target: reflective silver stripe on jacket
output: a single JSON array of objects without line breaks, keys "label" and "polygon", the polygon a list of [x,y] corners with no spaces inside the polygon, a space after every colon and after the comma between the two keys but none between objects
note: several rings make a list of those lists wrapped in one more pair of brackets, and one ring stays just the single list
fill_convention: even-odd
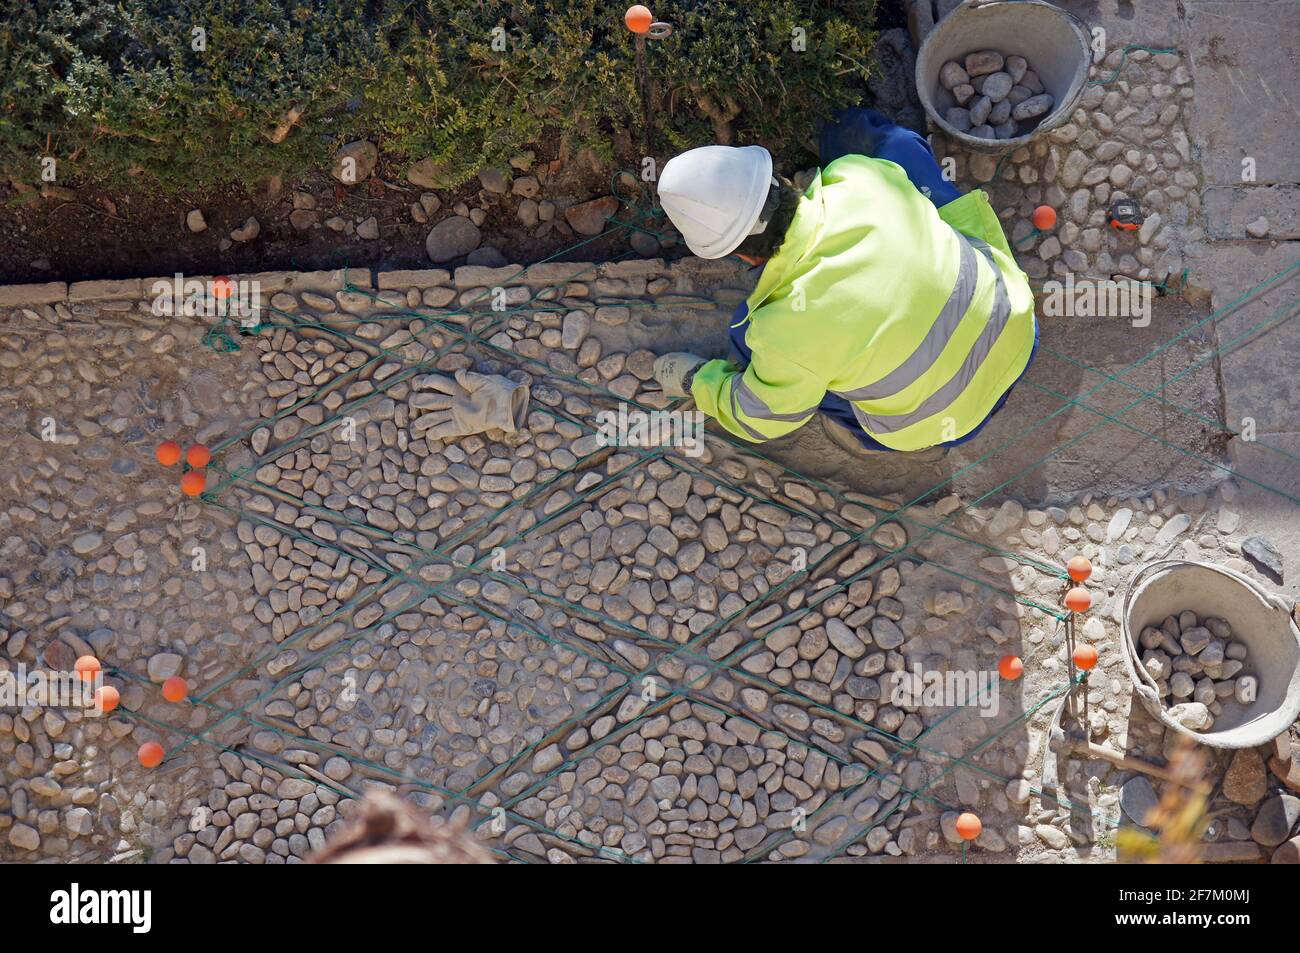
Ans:
[{"label": "reflective silver stripe on jacket", "polygon": [[960,259],[959,272],[953,290],[937,318],[916,350],[896,368],[874,383],[837,394],[848,400],[876,400],[900,393],[924,375],[937,360],[968,310],[976,289],[978,278],[978,269],[975,251],[960,233],[953,232],[959,240]]},{"label": "reflective silver stripe on jacket", "polygon": [[[875,384],[848,392],[837,392],[848,400],[879,399],[897,393],[917,380],[934,364],[973,298],[977,272],[972,248],[985,257],[995,278],[994,302],[988,321],[955,375],[910,413],[884,416],[868,414],[852,403],[857,421],[870,433],[891,433],[899,431],[936,414],[954,403],[974,378],[1010,319],[1011,307],[1005,284],[987,243],[955,233],[960,240],[962,260],[954,290],[935,324],[936,329],[942,324],[947,328],[938,336],[932,328],[920,346],[899,368]],[[896,385],[887,392],[877,391],[878,386],[888,381]],[[905,369],[910,369],[910,377],[898,373]],[[871,390],[871,397],[862,395]],[[959,303],[961,307],[950,313]]]},{"label": "reflective silver stripe on jacket", "polygon": [[803,422],[817,409],[816,407],[797,413],[774,413],[763,400],[754,393],[744,380],[742,375],[738,375],[733,378],[730,401],[732,416],[749,434],[760,440],[770,439],[748,425],[740,416],[738,409],[750,418],[794,422]]}]

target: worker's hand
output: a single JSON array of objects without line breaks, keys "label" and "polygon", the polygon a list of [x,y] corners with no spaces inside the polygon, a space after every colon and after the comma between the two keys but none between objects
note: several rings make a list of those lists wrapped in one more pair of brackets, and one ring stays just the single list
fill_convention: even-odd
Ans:
[{"label": "worker's hand", "polygon": [[688,395],[684,385],[684,381],[688,374],[707,362],[705,358],[686,352],[674,352],[657,357],[653,366],[654,376],[666,395],[673,397],[683,397]]},{"label": "worker's hand", "polygon": [[494,428],[511,434],[524,426],[529,399],[528,386],[497,375],[482,375],[463,369],[456,372],[455,379],[435,374],[423,375],[415,380],[416,392],[410,403],[416,410],[431,410],[414,421],[413,430],[417,436],[422,435],[429,439],[443,439],[481,433]]}]

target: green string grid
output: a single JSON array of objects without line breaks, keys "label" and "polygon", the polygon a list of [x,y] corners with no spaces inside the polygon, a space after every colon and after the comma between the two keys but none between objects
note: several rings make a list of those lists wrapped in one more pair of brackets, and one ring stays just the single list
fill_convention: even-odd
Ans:
[{"label": "green string grid", "polygon": [[[717,626],[707,629],[699,636],[688,644],[677,649],[675,651],[681,651],[685,649],[689,646],[692,646],[701,642],[706,638],[710,637],[715,634],[722,627],[731,623],[732,620],[737,616],[741,615],[753,607],[752,605],[744,607],[733,616],[721,621]],[[310,665],[307,665],[300,669],[290,673],[291,674],[281,681],[281,685],[286,684],[296,678],[301,676],[306,671],[320,666],[321,662],[324,661],[320,658],[316,658]],[[371,628],[362,633],[358,633],[354,639],[348,641],[344,644],[340,644],[336,650],[340,650],[353,644],[358,640],[365,636],[368,633],[373,633],[378,631],[378,629],[382,627],[384,620],[382,617],[381,619],[372,625]],[[1082,405],[1082,402],[1092,393],[1094,393],[1106,384],[1114,381],[1123,383],[1122,378],[1109,375],[1104,375],[1107,379],[1102,384],[1095,388],[1087,394],[1085,394],[1083,398],[1074,400],[1069,400],[1066,406],[1072,406],[1076,404]],[[1146,362],[1166,348],[1172,345],[1173,341],[1170,341],[1150,354],[1131,365],[1122,373],[1126,373],[1136,367]],[[345,613],[348,609],[357,605],[365,599],[369,598],[369,593],[361,593],[342,608],[332,615],[337,616]],[[1121,415],[1133,407],[1138,405],[1150,397],[1155,396],[1164,403],[1169,403],[1158,395],[1148,392],[1140,392],[1144,395],[1137,401],[1136,401],[1120,412]],[[511,761],[495,770],[497,772],[503,771],[511,766],[520,762],[529,753],[526,748],[525,752],[515,756]],[[322,627],[326,624],[327,620],[320,620],[320,623],[313,623],[313,626],[304,627],[299,634],[301,635],[306,633],[312,631],[313,627]],[[929,496],[937,487],[936,487],[914,500],[903,508],[904,511],[917,503],[922,499]],[[672,693],[674,694],[666,697],[676,697],[679,695],[686,700],[690,700],[698,704],[702,703],[705,704],[709,704],[706,702],[701,702],[688,695],[676,692]],[[886,519],[898,519],[901,511],[890,511],[886,510],[882,513]],[[1112,422],[1123,422],[1118,420],[1118,415],[1115,417],[1108,417],[1101,422],[1096,428],[1092,428],[1095,430]],[[829,597],[832,592],[824,590],[820,590],[815,595],[819,604],[822,599]],[[948,520],[944,520],[938,527],[933,527],[927,535],[931,535],[935,532],[942,532],[941,526],[945,523],[950,522],[951,518],[955,518],[956,514]],[[580,719],[600,707],[600,702],[597,705],[587,709],[588,710],[575,717]],[[984,459],[999,452],[1007,446],[1012,445],[1009,443],[987,455],[983,458],[970,466],[975,466]],[[482,613],[484,611],[482,607],[477,605],[461,603],[474,611]],[[1236,302],[1228,306],[1227,310],[1232,308],[1238,303],[1253,294],[1256,289],[1249,292]],[[393,616],[407,610],[410,607],[407,606],[400,607],[387,615]],[[274,456],[278,458],[282,456],[288,451],[283,447],[276,449]],[[575,650],[574,644],[564,640],[563,644],[566,650],[572,651]],[[536,526],[531,526],[519,536],[523,536],[536,531],[538,527]],[[484,519],[484,521],[494,520],[500,516],[500,514],[495,514],[489,513]],[[630,730],[631,726],[637,723],[643,715],[633,720],[623,727]],[[459,328],[452,327],[450,328],[442,328],[445,330],[449,330],[457,334],[464,334]],[[286,647],[286,643],[282,643],[276,647],[276,652],[272,654],[278,654],[278,652],[283,651]],[[874,571],[876,567],[874,566],[863,570],[861,575],[867,575]],[[290,735],[301,744],[309,740],[296,735]],[[510,352],[509,356],[513,360],[520,360],[523,356]],[[311,542],[315,545],[326,545],[326,541],[312,539]],[[875,728],[875,726],[863,726],[875,733],[880,734],[880,729]],[[606,659],[602,659],[602,664],[608,667],[617,667],[611,665],[611,663]],[[857,578],[857,575],[849,580],[845,580],[841,582],[841,586],[847,585],[848,583]],[[1189,329],[1174,339],[1174,342],[1191,331],[1195,329]],[[561,510],[558,514],[552,514],[552,517],[547,520],[548,522],[562,514],[565,510]],[[989,494],[985,494],[985,497],[983,497],[964,508],[963,511],[971,506],[975,505]],[[1041,459],[1031,466],[1031,469],[1042,463],[1048,457],[1044,457],[1042,461]],[[891,551],[890,556],[897,556],[898,553],[907,550],[898,550],[894,551]],[[577,378],[577,382],[582,384],[585,387],[590,387],[588,383]],[[764,845],[760,845],[765,850],[770,850],[772,846],[765,843]],[[719,663],[715,664],[715,668],[722,668],[727,669],[728,667]],[[864,530],[862,533],[858,534],[858,538],[859,540],[869,532]],[[771,593],[764,594],[762,601],[770,599]],[[608,481],[615,479],[615,475],[609,475],[604,478]],[[819,481],[810,480],[806,477],[802,477],[803,480],[816,484]],[[990,492],[995,492],[1008,484],[1004,483]],[[338,329],[335,329],[326,327],[325,329],[333,333],[337,333]],[[378,567],[374,567],[379,571],[384,572],[388,571],[387,567],[382,568]],[[449,580],[438,587],[438,589],[450,584],[452,580]],[[571,764],[573,759],[569,759],[571,760],[556,771],[562,770],[569,764]],[[799,743],[805,745],[809,743],[803,739],[797,739]],[[614,698],[625,690],[621,688],[614,694]],[[799,578],[799,573],[790,577],[791,581]],[[229,441],[225,441],[226,445],[241,438],[233,438]],[[803,610],[804,613],[811,611],[812,607],[811,605]],[[809,569],[805,571],[804,575],[809,575],[813,567],[809,567]],[[257,427],[266,426],[266,423],[260,423],[252,429],[257,429]],[[468,338],[474,338],[475,336],[472,332],[465,336]],[[273,525],[282,530],[285,528],[278,523]],[[301,506],[303,505],[302,501],[298,501],[292,505]],[[781,692],[788,695],[789,693],[786,689],[780,688]],[[741,444],[736,444],[752,451],[747,445]],[[501,620],[507,622],[508,625],[513,624],[519,624],[516,622],[511,622],[507,620]],[[420,601],[422,601],[427,597],[424,593],[420,597]],[[904,746],[911,745],[911,742],[902,742]],[[912,795],[918,795],[920,792],[907,792]],[[415,314],[423,318],[428,318],[424,315],[420,315],[417,311]],[[927,729],[920,737],[922,737],[932,729]],[[212,742],[207,739],[199,739],[212,744],[215,742]],[[374,396],[377,394],[372,394],[370,395],[365,395],[367,399]],[[552,374],[556,373],[548,368],[547,373]],[[1207,320],[1213,319],[1217,315],[1211,315]],[[495,323],[489,327],[497,326],[500,322],[493,322]],[[205,697],[204,702],[207,704],[212,704],[214,703],[208,702]],[[237,752],[243,756],[248,754],[244,752]],[[939,486],[943,485],[950,481],[943,481]],[[843,716],[836,712],[836,716],[842,718]],[[876,566],[882,565],[884,561],[882,560]],[[241,715],[240,717],[248,718],[248,715]],[[954,474],[954,477],[950,477],[949,480],[954,478],[959,474]],[[906,747],[902,750],[911,750],[911,748]],[[1271,282],[1265,282],[1261,287],[1270,283]],[[782,468],[792,473],[794,473],[787,468]],[[354,559],[357,554],[350,554]],[[212,726],[204,731],[211,730],[211,727],[215,727],[217,726]],[[480,344],[487,343],[480,340],[479,341]],[[246,704],[245,706],[241,706],[241,708],[245,708],[249,706]],[[642,633],[642,637],[647,637],[646,634]],[[573,504],[571,503],[566,509],[570,508]],[[894,759],[890,759],[890,764],[892,764]],[[924,561],[928,561],[923,558],[925,557],[919,557]],[[273,689],[270,694],[278,689]],[[755,454],[761,457],[763,454]],[[1001,732],[995,737],[995,738],[1000,736]],[[988,739],[989,742],[996,739]],[[1014,476],[1013,480],[1019,478]],[[954,763],[950,768],[956,766]],[[1013,482],[1010,479],[1007,483]],[[604,484],[599,484],[597,488]],[[473,535],[471,531],[468,535]],[[487,575],[496,575],[490,573]],[[489,772],[490,775],[495,772]],[[1092,408],[1084,408],[1090,410]],[[624,471],[620,471],[621,475]],[[483,560],[479,560],[480,564]],[[975,580],[976,582],[980,582],[979,580]],[[943,752],[935,752],[941,754]],[[971,766],[975,768],[979,766]],[[213,707],[219,707],[214,705],[213,705]],[[1282,277],[1280,275],[1276,277]],[[1100,371],[1095,373],[1101,373]],[[332,385],[335,382],[331,382]],[[1061,411],[1057,411],[1058,414]],[[1090,434],[1093,431],[1089,431]],[[1062,450],[1063,448],[1057,448]],[[1051,457],[1051,454],[1047,455]],[[466,529],[472,529],[471,527]],[[461,538],[465,538],[463,535]],[[390,768],[385,770],[391,770]],[[1017,441],[1012,441],[1013,443]],[[517,804],[518,797],[516,801]],[[631,469],[632,467],[627,468]],[[607,699],[606,703],[608,703]]]}]

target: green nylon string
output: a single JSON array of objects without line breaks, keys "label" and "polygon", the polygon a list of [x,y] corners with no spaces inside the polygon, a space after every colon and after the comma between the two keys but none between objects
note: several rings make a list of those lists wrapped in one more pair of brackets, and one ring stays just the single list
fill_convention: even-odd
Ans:
[{"label": "green nylon string", "polygon": [[[755,603],[749,604],[743,607],[732,615],[722,620],[715,625],[708,628],[694,639],[684,645],[677,648],[669,656],[665,656],[656,661],[656,664],[661,664],[666,658],[670,658],[679,652],[684,652],[689,658],[704,658],[701,656],[697,656],[692,647],[702,644],[704,640],[711,637],[735,619],[743,615],[754,608],[758,602],[770,600],[772,594],[770,591],[759,598]],[[407,575],[417,567],[413,567],[395,575],[390,575],[388,579],[376,584],[365,591],[358,594],[338,611],[332,614],[330,618],[345,614],[350,609],[360,604],[363,600],[368,599],[377,591],[390,584],[395,580]],[[400,614],[409,608],[409,604],[389,613],[374,623],[366,630],[356,633],[353,638],[347,640],[339,644],[334,650],[327,654],[326,658],[331,657],[336,651],[340,651],[344,648],[349,647],[360,640],[376,633],[386,624],[385,620]],[[438,322],[435,317],[431,320],[429,315],[424,315],[414,311],[410,316],[417,316],[424,320],[429,321],[429,328],[437,326],[441,330],[445,330],[454,335],[458,335],[465,341],[494,349],[499,350],[496,346],[484,341],[473,332],[467,332],[455,326],[447,327]],[[584,496],[589,497],[595,492],[599,492],[611,481],[622,478],[629,472],[635,468],[641,465],[645,462],[644,458],[642,461],[630,464],[628,467],[615,473],[607,474],[603,480],[585,492]],[[518,619],[512,620],[508,620],[489,612],[484,612],[483,608],[472,602],[464,602],[448,596],[441,596],[444,600],[461,606],[475,612],[492,616],[504,622],[508,625],[514,625],[527,628]],[[520,532],[513,538],[512,542],[525,538],[530,534],[535,534],[540,526],[553,522],[572,508],[579,503],[575,500],[556,513],[551,515],[541,524],[536,525]],[[1178,340],[1195,329],[1194,326],[1156,349],[1145,357],[1140,359],[1126,369],[1123,373],[1131,372],[1135,368],[1143,364],[1169,347]],[[1143,395],[1142,398],[1130,405],[1113,418],[1109,417],[1097,426],[1094,430],[1113,422],[1117,422],[1122,424],[1124,423],[1117,418],[1150,397],[1155,396],[1163,403],[1169,403],[1157,395],[1147,392],[1138,390]],[[272,694],[277,691],[279,686],[286,684],[290,681],[302,675],[307,669],[319,667],[323,663],[324,659],[318,658],[307,666],[290,673],[286,678],[281,680],[272,690],[264,695]],[[437,592],[456,581],[457,576],[453,575],[449,580],[430,589],[426,584],[420,583],[416,585],[425,585],[425,592],[422,592],[417,602],[422,602],[429,598],[438,599]],[[1229,311],[1242,301],[1250,297],[1263,287],[1265,287],[1291,271],[1293,269],[1288,269],[1277,276],[1262,283],[1254,289],[1244,294],[1236,301],[1226,307],[1223,311]],[[906,505],[899,511],[882,511],[881,515],[887,519],[899,519],[899,513],[904,512],[912,506],[917,504],[920,500],[925,498],[931,493],[939,487],[936,487]],[[303,637],[309,632],[318,631],[330,622],[328,619],[323,619],[309,626],[305,626],[299,633],[295,633],[294,639]],[[1072,402],[1080,404],[1089,396],[1094,393],[1107,383],[1114,381],[1124,383],[1121,378],[1112,376],[1107,374],[1102,375],[1108,379],[1100,385],[1084,395],[1079,399]],[[970,466],[976,466],[981,462],[1022,439],[1035,428],[1030,428],[1008,444],[1004,445]],[[473,537],[476,531],[473,525],[462,530],[457,540],[466,540]],[[713,663],[711,670],[715,671],[720,668],[724,670],[732,671],[738,677],[744,678],[748,677],[735,672],[730,667],[722,664],[726,659],[719,662]],[[490,513],[478,522],[481,523],[487,522],[496,522],[501,517],[502,513]],[[254,698],[253,702],[247,703],[239,708],[236,712],[231,712],[237,717],[242,717],[248,720],[249,716],[242,714],[243,710],[258,700]],[[665,698],[677,697],[680,693],[680,696],[695,703],[703,703],[698,700],[678,691],[675,691]],[[561,645],[568,651],[576,651],[576,647],[573,643],[566,641],[550,643],[558,646]],[[570,378],[571,382],[577,384],[583,388],[590,389],[591,385],[586,382],[576,378]],[[950,520],[944,520],[939,527],[930,528],[925,538],[937,532],[943,532],[940,528],[945,523],[950,522]],[[878,735],[888,735],[884,732],[874,726],[866,725],[864,727],[869,731]],[[900,551],[891,551],[886,558],[886,560],[882,560],[877,563],[878,566],[887,560],[891,561],[898,556]],[[275,650],[268,658],[285,650],[288,644],[288,641],[275,647]],[[311,542],[315,545],[324,545],[328,548],[333,548],[337,551],[341,551],[336,547],[330,547],[327,541],[312,539]],[[282,447],[277,449],[274,453],[274,457],[278,459],[290,451]],[[335,334],[343,338],[343,333],[340,333],[340,329],[326,327],[322,328],[328,333]],[[608,659],[601,659],[602,663],[608,667],[616,670],[623,671],[619,666],[611,664]],[[831,593],[824,591],[819,591],[816,595],[819,603]],[[733,487],[736,492],[742,493],[752,499],[757,499],[759,498],[739,488]],[[376,571],[383,573],[391,572],[391,567],[387,567],[373,566]],[[601,703],[596,705],[575,717],[580,718],[597,709]],[[991,494],[986,494],[975,501],[963,508],[963,512],[971,506],[975,505],[980,501],[986,498]],[[623,728],[628,729],[633,725],[638,723],[641,716],[637,716]],[[621,686],[617,691],[611,694],[611,699],[626,690],[626,686]],[[567,375],[561,375],[547,368],[547,374],[559,377],[567,377]],[[385,392],[387,388],[382,391],[377,391],[369,395],[364,395],[365,398],[372,398],[381,393]],[[535,636],[549,642],[549,637],[534,631]],[[515,360],[522,359],[522,355],[509,352],[510,357]],[[576,607],[571,606],[561,600],[560,603],[571,611],[576,611]],[[268,523],[283,532],[285,529],[281,524],[275,523]],[[471,564],[471,568],[479,565],[485,561],[486,557]],[[989,584],[980,580],[972,579],[972,581],[980,585],[989,586]],[[788,690],[778,686],[772,686],[786,694],[791,694]],[[489,323],[489,328],[499,326],[499,321],[494,321]],[[681,469],[681,466],[674,460],[668,459],[669,463]],[[1007,481],[990,492],[995,492],[1012,481]],[[857,534],[860,541],[870,530]],[[873,569],[873,567],[869,567],[861,572],[868,575]],[[519,763],[521,756],[516,756],[510,763]],[[358,559],[357,554],[348,552],[347,555],[354,559]],[[422,563],[417,563],[416,566],[421,569],[427,564],[427,561]],[[918,737],[924,737],[932,729],[927,729]],[[920,796],[918,792],[904,792],[912,796]],[[210,744],[216,744],[205,738],[200,738],[200,740]],[[248,469],[254,469],[262,463],[259,461]],[[238,437],[226,442],[226,445],[242,438]],[[1214,319],[1218,315],[1212,315],[1204,320],[1207,321]],[[1045,457],[1032,466],[1036,466],[1043,462],[1048,457]],[[205,696],[204,703],[213,705],[214,708],[219,707],[212,703],[207,701]],[[942,486],[954,478],[950,476],[949,481],[944,481],[937,486]],[[835,716],[842,719],[844,716],[837,712],[834,712]],[[1044,699],[1044,702],[1040,702],[1034,709],[1035,710],[1049,699]],[[803,479],[816,485],[817,481],[803,478]],[[521,584],[516,581],[515,586],[517,590],[521,588]],[[204,734],[216,727],[215,725],[205,730]],[[907,747],[913,744],[910,742],[901,742]],[[515,803],[524,796],[522,794],[515,799]],[[394,317],[406,317],[406,313],[401,315],[394,315]],[[419,549],[419,547],[410,547],[405,544],[401,544],[407,548],[414,548]],[[985,770],[974,765],[969,766],[980,770]],[[788,582],[798,578],[797,576],[792,576]],[[642,637],[647,637],[646,633],[638,633]],[[1047,419],[1062,411],[1059,410],[1051,415]],[[561,473],[557,480],[563,477],[566,473]],[[1183,280],[1185,284],[1186,276],[1186,272],[1184,272]],[[300,506],[304,504],[300,500],[296,505]],[[842,584],[847,584],[852,580],[845,580]],[[375,528],[368,527],[369,531],[373,532]],[[442,545],[451,545],[450,540]],[[1003,732],[999,732],[995,737],[1000,737]],[[1040,421],[1035,427],[1039,426],[1045,421]],[[369,564],[367,560],[362,559],[361,562]],[[807,744],[807,742],[800,739],[800,743]],[[477,781],[470,785],[472,787],[479,782]],[[913,750],[910,748],[906,747],[902,750]],[[1044,571],[1049,571],[1045,568],[1040,566],[1037,568],[1043,568]],[[524,591],[529,591],[526,587],[522,587]],[[299,738],[299,736],[293,735],[289,737]],[[949,767],[949,770],[956,766],[955,764]],[[977,753],[979,749],[977,748],[972,754]],[[258,427],[266,425],[264,424],[257,424]],[[524,273],[527,269],[523,269],[520,273]],[[924,561],[928,561],[923,557],[919,557]],[[497,575],[493,573],[487,573],[487,575]],[[1027,715],[1031,715],[1034,711],[1030,711]],[[1018,479],[1023,473],[1013,479]],[[812,572],[810,567],[806,572]],[[1206,322],[1199,322],[1197,326]],[[573,421],[577,423],[581,426],[581,422]],[[361,293],[370,293],[363,290]],[[935,754],[944,754],[936,751]],[[603,702],[608,704],[608,699]],[[856,574],[853,578],[859,578]],[[891,765],[894,759],[890,759]],[[788,472],[794,473],[786,468]],[[516,504],[512,503],[511,508]],[[972,539],[967,541],[975,542]],[[770,686],[772,683],[765,683]],[[1300,266],[1299,261],[1296,266]],[[264,459],[269,459],[269,455]],[[232,509],[232,513],[237,511]],[[960,537],[960,534],[953,534],[956,535]],[[1091,408],[1085,408],[1091,411]],[[568,471],[569,474],[574,471]],[[953,517],[960,514],[954,514]],[[225,717],[231,717],[230,714]],[[995,739],[989,739],[990,742]],[[767,848],[770,850],[770,844]],[[883,821],[884,817],[879,820]],[[1103,373],[1099,371],[1095,373]],[[336,382],[329,382],[332,384]]]}]

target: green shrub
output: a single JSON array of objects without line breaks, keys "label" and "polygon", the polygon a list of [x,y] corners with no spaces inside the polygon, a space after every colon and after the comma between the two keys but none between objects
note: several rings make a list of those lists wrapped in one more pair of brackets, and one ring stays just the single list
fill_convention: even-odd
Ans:
[{"label": "green shrub", "polygon": [[[352,138],[377,140],[386,158],[407,161],[432,157],[459,181],[486,164],[499,164],[528,145],[562,137],[572,149],[588,147],[609,159],[615,133],[641,136],[641,113],[632,37],[622,24],[622,4],[583,0],[205,0],[192,16],[180,0],[46,0],[35,9],[28,0],[0,0],[0,174],[35,183],[43,155],[60,159],[60,180],[119,182],[140,175],[163,191],[241,184],[272,173],[290,177],[326,166],[331,150]],[[670,39],[648,42],[659,149],[710,143],[729,117],[738,139],[788,145],[808,142],[816,119],[857,97],[870,63],[872,0],[809,3],[804,0],[663,0],[654,11],[676,28]],[[792,49],[795,27],[806,30],[806,50]],[[206,50],[193,49],[195,27],[206,30]],[[294,109],[302,114],[292,126],[283,125]]]}]

